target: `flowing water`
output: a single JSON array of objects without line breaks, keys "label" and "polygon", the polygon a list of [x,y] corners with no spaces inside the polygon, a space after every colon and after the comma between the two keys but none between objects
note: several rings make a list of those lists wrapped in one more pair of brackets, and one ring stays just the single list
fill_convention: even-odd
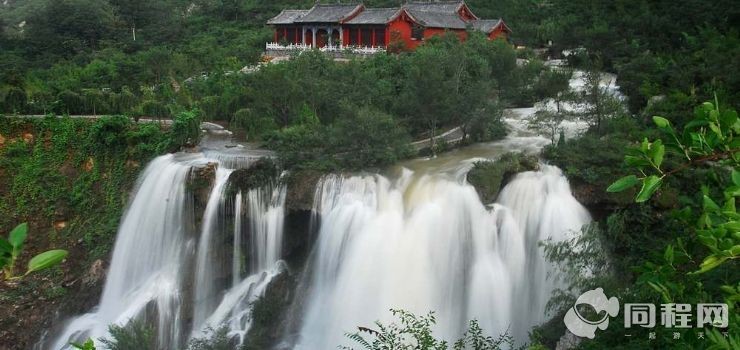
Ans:
[{"label": "flowing water", "polygon": [[[540,170],[520,173],[505,186],[495,203],[482,203],[474,188],[466,182],[466,174],[477,160],[494,160],[504,153],[514,151],[536,153],[551,141],[528,131],[525,124],[536,108],[508,109],[505,119],[512,132],[504,140],[461,148],[438,157],[410,160],[382,174],[328,175],[317,184],[313,212],[318,224],[315,246],[305,270],[305,288],[297,291],[304,299],[289,317],[298,320],[297,336],[286,338],[283,347],[302,349],[330,349],[348,342],[343,333],[355,331],[357,326],[372,326],[374,321],[393,321],[389,308],[402,309],[418,314],[437,313],[436,333],[451,341],[459,337],[473,318],[493,337],[508,332],[522,345],[531,327],[547,320],[546,303],[559,282],[554,268],[544,259],[540,241],[566,239],[590,221],[589,213],[573,197],[566,179],[558,168],[542,164]],[[158,349],[182,349],[194,337],[207,336],[208,330],[226,326],[230,337],[243,344],[251,325],[251,304],[265,293],[271,281],[288,268],[281,260],[286,194],[285,185],[275,184],[242,192],[231,189],[230,176],[235,170],[247,168],[266,153],[230,143],[228,131],[210,130],[199,153],[167,155],[154,159],[142,173],[132,200],[121,222],[100,304],[89,313],[70,320],[52,339],[41,340],[37,349],[66,349],[70,340],[107,337],[109,324],[124,325],[136,318],[154,326]],[[203,212],[197,214],[189,184],[194,170],[216,163],[215,177]],[[573,123],[573,136],[584,126]]]},{"label": "flowing water", "polygon": [[[247,168],[266,153],[222,148],[228,133],[217,130],[210,133],[202,145],[203,152],[192,154],[172,154],[159,157],[152,161],[143,172],[119,229],[101,301],[93,311],[68,321],[53,339],[43,339],[35,347],[39,349],[68,349],[70,341],[83,341],[88,338],[97,339],[108,336],[108,325],[125,325],[136,318],[154,326],[158,349],[180,349],[186,346],[188,339],[208,335],[207,331],[226,324],[229,334],[241,343],[251,323],[248,317],[252,302],[262,295],[272,279],[285,269],[280,257],[282,241],[286,188],[281,184],[252,189],[244,196],[240,193],[228,195],[229,176],[238,168]],[[215,176],[200,225],[194,211],[193,194],[188,188],[195,170],[215,165]],[[246,256],[242,251],[251,250]]]},{"label": "flowing water", "polygon": [[496,204],[488,205],[481,202],[474,188],[454,172],[430,173],[405,169],[396,178],[377,175],[353,176],[327,176],[320,182],[315,209],[321,221],[313,264],[313,276],[306,312],[297,349],[328,349],[347,342],[344,333],[355,331],[357,326],[373,326],[374,320],[393,321],[389,308],[408,310],[420,316],[434,310],[438,319],[436,333],[452,341],[462,334],[469,320],[475,319],[492,336],[508,332],[522,345],[531,327],[548,319],[545,306],[557,282],[555,272],[545,260],[539,242],[549,238],[558,241],[577,233],[590,219],[588,212],[572,197],[567,181],[557,168],[543,165],[541,171],[521,173],[504,188]]}]

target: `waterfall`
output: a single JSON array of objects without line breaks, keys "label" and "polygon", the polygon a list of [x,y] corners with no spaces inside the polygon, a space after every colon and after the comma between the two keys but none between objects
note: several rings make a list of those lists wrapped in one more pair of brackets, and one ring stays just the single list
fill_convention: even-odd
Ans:
[{"label": "waterfall", "polygon": [[[71,341],[84,342],[88,337],[96,340],[110,336],[107,329],[111,325],[125,326],[133,319],[143,320],[154,329],[157,349],[183,349],[190,337],[207,336],[206,330],[227,327],[230,335],[242,343],[251,324],[250,315],[252,303],[263,295],[271,280],[285,270],[281,260],[286,188],[277,184],[251,189],[244,197],[241,192],[229,194],[229,178],[236,168],[253,164],[251,158],[229,154],[221,156],[197,154],[171,154],[155,158],[141,174],[131,201],[120,224],[102,297],[98,306],[89,313],[70,319],[51,341],[42,340],[34,347],[38,349],[69,349]],[[215,176],[199,227],[188,185],[194,168],[210,164],[216,164]],[[245,260],[242,251],[250,251]]]},{"label": "waterfall", "polygon": [[[281,255],[286,193],[285,185],[279,184],[250,190],[247,194],[248,211],[246,215],[250,222],[251,244],[251,265],[248,277],[242,280],[227,291],[220,304],[204,323],[195,330],[195,336],[203,336],[208,328],[214,329],[223,324],[228,326],[228,336],[237,338],[239,346],[243,343],[252,321],[250,315],[252,303],[262,296],[272,279],[284,271],[285,267],[283,262],[279,260]],[[242,273],[241,256],[241,244],[235,241],[232,271],[232,276],[238,276]],[[238,193],[235,205],[235,213],[238,224],[234,229],[241,231],[242,202],[241,193]],[[235,235],[235,239],[241,235]]]},{"label": "waterfall", "polygon": [[391,322],[389,308],[400,308],[420,315],[435,310],[438,322],[435,331],[445,339],[454,340],[462,334],[469,319],[477,319],[486,333],[497,335],[509,331],[521,345],[531,327],[546,320],[545,305],[558,279],[546,277],[552,272],[538,244],[543,239],[561,240],[591,220],[588,213],[572,196],[566,179],[557,168],[544,165],[540,171],[520,173],[501,192],[498,203],[488,206],[481,202],[474,188],[461,179],[447,174],[420,174],[405,169],[399,177],[392,179],[380,175],[350,176],[331,175],[323,178],[317,190],[314,209],[321,221],[313,264],[313,275],[297,349],[328,349],[347,342],[344,332],[355,332],[357,326],[371,326],[375,320]]},{"label": "waterfall", "polygon": [[224,271],[223,266],[219,266],[224,259],[222,252],[224,246],[220,244],[223,240],[220,234],[223,230],[223,224],[218,221],[224,217],[221,213],[224,209],[225,201],[224,193],[227,181],[233,170],[219,167],[216,171],[214,184],[206,206],[197,254],[195,276],[195,292],[193,330],[198,331],[205,320],[215,309],[218,304],[219,292],[219,272]]},{"label": "waterfall", "polygon": [[192,163],[192,157],[185,162],[177,161],[173,155],[158,157],[149,164],[141,176],[135,195],[124,216],[120,225],[104,290],[100,303],[96,310],[73,320],[49,349],[67,348],[69,340],[83,340],[88,337],[96,339],[106,335],[109,324],[125,324],[131,319],[143,313],[152,302],[158,315],[156,322],[158,339],[160,348],[178,347],[181,330],[182,288],[183,277],[181,268],[186,251],[188,222],[193,219],[186,211],[186,182]]}]

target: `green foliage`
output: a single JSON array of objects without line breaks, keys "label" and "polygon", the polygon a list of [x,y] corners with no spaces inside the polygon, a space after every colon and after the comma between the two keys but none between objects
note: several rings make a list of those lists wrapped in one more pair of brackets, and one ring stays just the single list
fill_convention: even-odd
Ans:
[{"label": "green foliage", "polygon": [[184,146],[195,145],[199,142],[201,135],[200,123],[201,124],[200,114],[198,110],[193,110],[191,111],[181,112],[172,121],[170,141],[169,149],[173,150],[177,150]]},{"label": "green foliage", "polygon": [[207,336],[200,338],[196,338],[189,341],[187,349],[190,350],[231,350],[236,348],[232,341],[232,338],[228,336],[228,327],[222,327],[216,330],[210,329],[206,330]]},{"label": "green foliage", "polygon": [[305,117],[303,124],[290,127],[273,134],[268,140],[268,145],[277,152],[283,166],[287,168],[334,169],[355,169],[373,167],[382,167],[393,163],[411,154],[408,145],[408,137],[404,129],[390,116],[374,110],[363,108],[330,126],[319,125],[317,120]]},{"label": "green foliage", "polygon": [[82,240],[88,258],[93,260],[106,255],[111,246],[130,189],[140,169],[148,160],[165,151],[169,141],[166,136],[156,125],[146,124],[138,125],[123,117],[109,117],[93,120],[48,117],[41,119],[8,119],[0,123],[0,134],[8,140],[0,149],[0,188],[5,189],[0,196],[0,228],[10,229],[13,218],[29,221],[41,228],[49,227],[49,223],[64,221],[66,226],[60,230],[50,229],[41,233],[54,243],[65,246],[71,246]]},{"label": "green foliage", "polygon": [[170,117],[170,111],[165,105],[161,103],[156,101],[149,100],[145,101],[141,104],[141,112],[144,116],[155,119],[159,120]]},{"label": "green foliage", "polygon": [[235,112],[232,121],[234,125],[244,128],[246,132],[248,139],[259,139],[269,131],[278,129],[273,118],[257,115],[250,109],[242,108]]},{"label": "green foliage", "polygon": [[[432,327],[437,323],[433,311],[424,316],[418,316],[403,310],[391,310],[392,314],[400,320],[400,324],[395,323],[387,324],[375,321],[376,330],[365,327],[358,327],[359,332],[345,334],[349,339],[359,344],[362,349],[371,350],[394,349],[425,349],[444,350],[448,349],[461,350],[496,350],[512,346],[513,340],[507,333],[496,338],[484,335],[483,331],[475,320],[471,320],[468,328],[462,337],[450,347],[447,341],[436,339],[433,334]],[[349,350],[354,349],[346,346],[340,346],[341,349]]]},{"label": "green foliage", "polygon": [[[10,233],[7,240],[0,237],[0,267],[6,280],[17,279],[21,276],[16,276],[14,272],[16,262],[20,256],[23,250],[23,245],[27,237],[28,231],[28,226],[25,222],[14,228]],[[39,254],[30,259],[26,272],[23,276],[27,275],[31,273],[43,270],[56,266],[64,260],[69,253],[65,250],[56,249],[58,250],[50,250]]]},{"label": "green foliage", "polygon": [[83,343],[70,343],[70,346],[71,344],[73,348],[80,350],[96,350],[96,348],[93,340],[92,339],[88,339]]},{"label": "green foliage", "polygon": [[[740,175],[736,175],[740,162],[740,140],[738,136],[740,125],[736,111],[730,109],[722,110],[708,101],[696,109],[694,120],[686,124],[680,136],[666,118],[657,116],[653,118],[654,123],[667,139],[665,143],[661,138],[650,143],[646,137],[638,148],[631,149],[625,157],[625,163],[640,172],[640,177],[633,175],[624,177],[610,186],[608,192],[619,192],[642,182],[642,187],[634,200],[639,203],[647,201],[659,190],[665,178],[675,173],[691,167],[708,166],[717,173],[730,172],[725,176],[729,178],[722,190],[724,202],[721,208],[712,198],[710,190],[705,184],[702,188],[702,212],[696,227],[698,238],[712,253],[701,263],[699,272],[706,272],[715,268],[725,262],[740,257],[740,225],[735,205],[737,197],[740,197]],[[666,150],[670,151],[669,156],[676,156],[683,162],[671,170],[664,166]]]},{"label": "green foliage", "polygon": [[27,103],[27,98],[26,93],[24,90],[17,87],[11,87],[5,93],[3,104],[6,110],[14,113],[18,113],[22,112],[25,108]]},{"label": "green foliage", "polygon": [[153,329],[144,322],[139,320],[133,320],[124,326],[113,325],[109,326],[110,338],[103,338],[99,339],[106,349],[113,350],[130,350],[151,349],[156,348],[156,337]]},{"label": "green foliage", "polygon": [[494,161],[482,161],[476,162],[472,169],[467,174],[467,180],[476,190],[483,203],[491,203],[495,201],[499,192],[514,175],[520,172],[537,170],[539,166],[537,158],[521,153],[506,153],[498,159]]}]

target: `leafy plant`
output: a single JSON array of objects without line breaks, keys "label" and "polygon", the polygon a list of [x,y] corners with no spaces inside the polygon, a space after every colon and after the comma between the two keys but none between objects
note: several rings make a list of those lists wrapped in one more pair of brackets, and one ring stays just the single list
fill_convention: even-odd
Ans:
[{"label": "leafy plant", "polygon": [[110,325],[109,328],[110,338],[102,338],[98,340],[108,349],[113,350],[133,350],[150,349],[155,348],[155,335],[154,330],[143,321],[133,320],[124,326]]},{"label": "leafy plant", "polygon": [[35,256],[28,262],[27,270],[23,276],[15,276],[15,264],[23,249],[23,244],[27,238],[28,226],[26,223],[22,223],[12,230],[9,235],[7,240],[0,238],[0,267],[3,271],[5,280],[18,279],[31,273],[47,269],[60,263],[68,254],[68,251],[59,249],[46,251]]},{"label": "leafy plant", "polygon": [[[400,325],[395,323],[386,324],[376,321],[377,330],[364,327],[358,327],[358,332],[345,334],[348,338],[360,344],[363,350],[384,350],[388,349],[409,350],[415,349],[436,350],[445,350],[449,349],[458,350],[468,349],[473,350],[497,350],[503,347],[511,347],[514,339],[507,333],[496,338],[484,335],[483,331],[475,320],[471,320],[468,328],[461,338],[450,347],[448,341],[436,339],[433,334],[431,327],[436,324],[436,318],[433,312],[429,312],[426,316],[418,316],[403,310],[391,309],[392,314],[400,319]],[[339,349],[353,350],[353,348],[341,345]],[[367,334],[370,338],[366,338],[362,335]]]},{"label": "leafy plant", "polygon": [[84,350],[96,350],[96,348],[93,340],[92,339],[88,339],[83,343],[77,343],[73,342],[69,344],[75,349]]},{"label": "leafy plant", "polygon": [[[740,131],[740,122],[736,111],[731,109],[721,110],[718,105],[707,102],[695,110],[695,118],[686,125],[680,134],[675,130],[668,119],[657,116],[653,117],[654,123],[666,137],[666,142],[659,138],[652,142],[645,138],[639,148],[630,150],[625,157],[625,163],[639,171],[639,175],[630,175],[622,177],[607,188],[607,192],[621,192],[641,183],[641,187],[634,200],[639,203],[647,201],[659,190],[667,177],[692,167],[707,166],[721,173],[730,173],[730,181],[722,188],[723,202],[721,207],[713,198],[707,185],[701,188],[702,210],[699,220],[696,225],[696,232],[699,239],[712,253],[703,260],[698,272],[702,273],[714,269],[727,261],[740,257],[740,227],[739,216],[736,209],[736,198],[740,196],[740,140],[737,135]],[[681,159],[679,165],[671,169],[664,167],[667,151],[669,156],[676,156]]]}]

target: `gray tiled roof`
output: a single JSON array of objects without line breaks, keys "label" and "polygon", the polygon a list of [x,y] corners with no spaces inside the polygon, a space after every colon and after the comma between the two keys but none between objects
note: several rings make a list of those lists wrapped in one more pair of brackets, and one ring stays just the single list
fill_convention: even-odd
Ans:
[{"label": "gray tiled roof", "polygon": [[410,13],[412,17],[425,27],[438,28],[460,29],[464,29],[467,27],[466,23],[456,14],[441,13],[424,11],[412,10],[407,11]]},{"label": "gray tiled roof", "polygon": [[333,4],[329,5],[323,4],[317,4],[304,15],[293,22],[298,23],[336,23],[340,22],[350,15],[363,5],[349,5]]},{"label": "gray tiled roof", "polygon": [[293,24],[295,20],[305,15],[310,10],[284,10],[279,14],[266,22],[269,24],[273,25],[277,24]]},{"label": "gray tiled roof", "polygon": [[358,15],[345,23],[352,24],[385,24],[389,22],[400,10],[399,8],[367,8]]},{"label": "gray tiled roof", "polygon": [[465,3],[462,1],[442,1],[438,2],[409,2],[403,6],[414,11],[420,11],[440,13],[453,14],[457,13],[457,10]]},{"label": "gray tiled roof", "polygon": [[501,19],[496,19],[494,20],[477,20],[472,22],[473,28],[474,28],[485,33],[489,33],[501,23]]}]

